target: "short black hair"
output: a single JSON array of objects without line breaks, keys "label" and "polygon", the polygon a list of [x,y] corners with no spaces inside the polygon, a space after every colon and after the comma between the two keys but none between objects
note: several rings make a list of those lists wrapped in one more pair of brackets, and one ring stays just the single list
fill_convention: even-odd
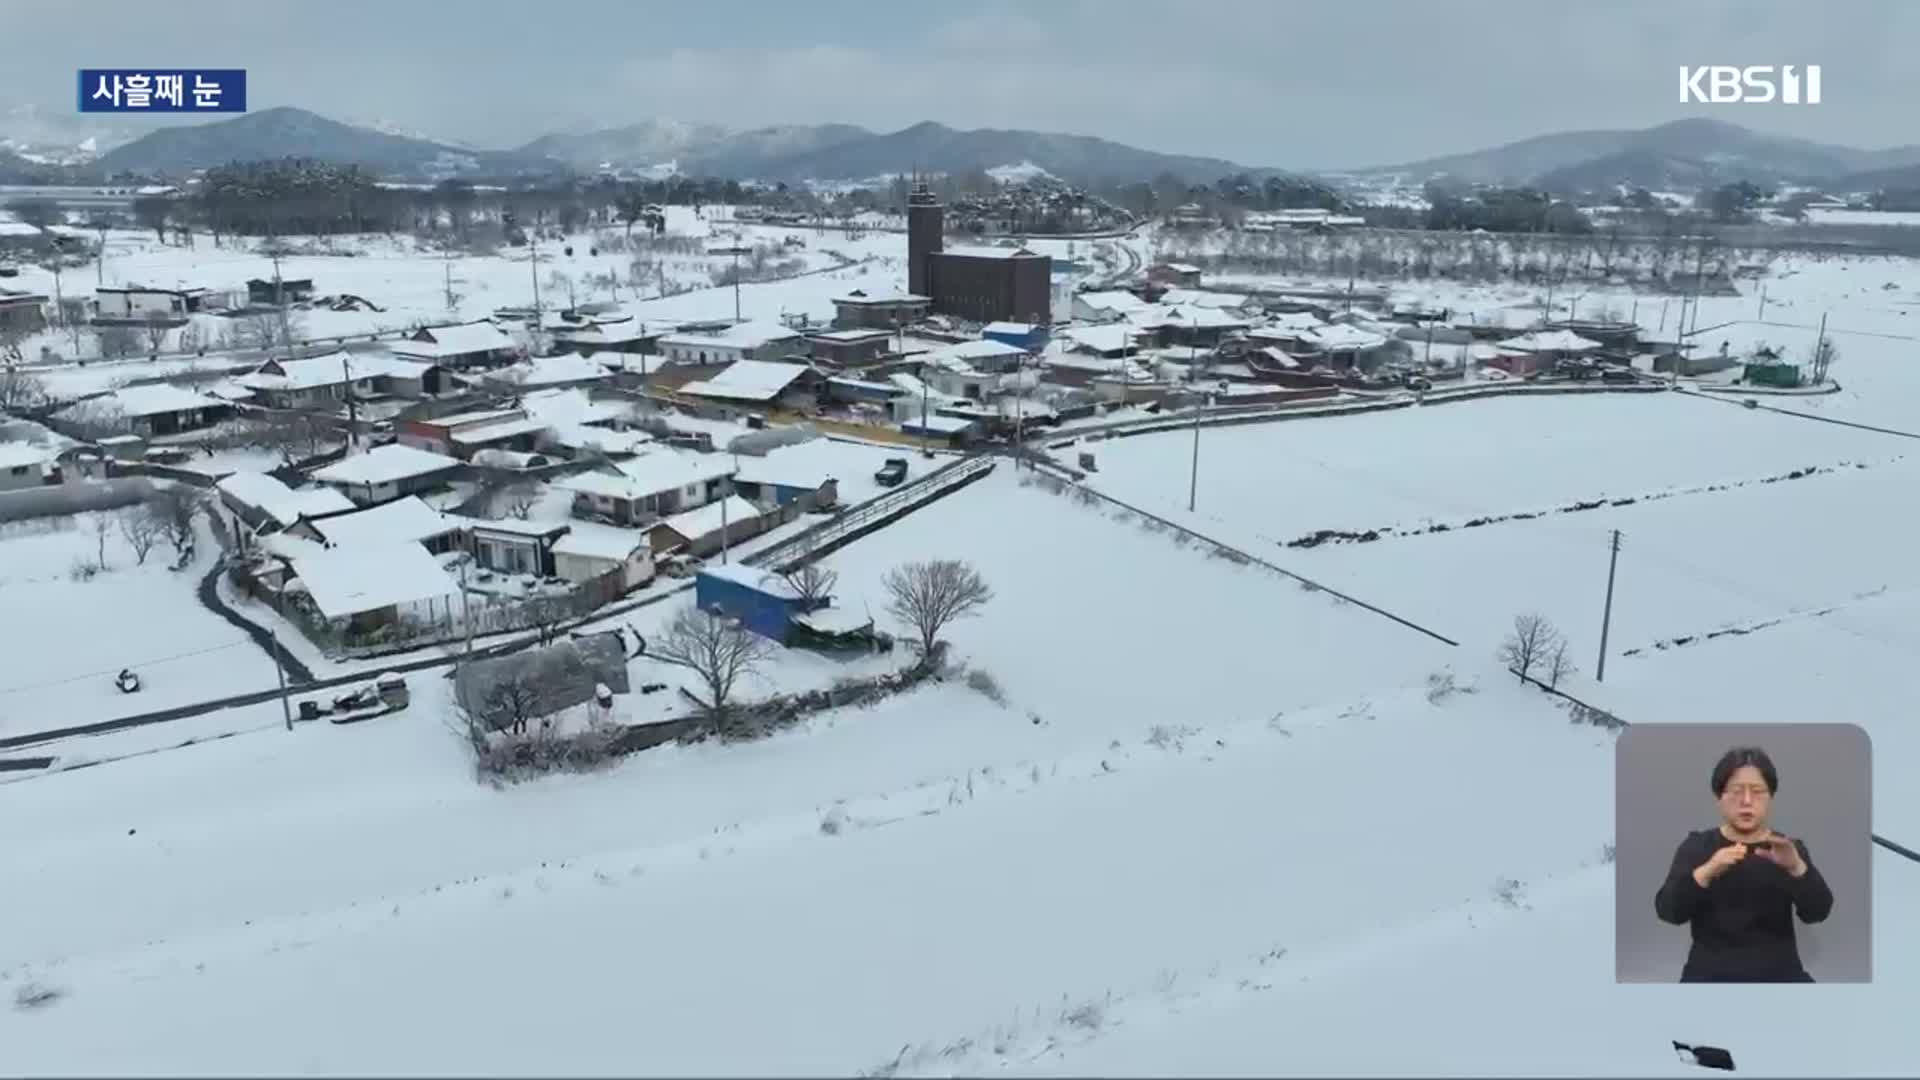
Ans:
[{"label": "short black hair", "polygon": [[1733,773],[1743,767],[1752,766],[1759,772],[1770,794],[1778,793],[1778,775],[1776,767],[1765,751],[1759,747],[1745,746],[1731,748],[1718,760],[1711,774],[1711,787],[1716,798],[1723,795]]}]

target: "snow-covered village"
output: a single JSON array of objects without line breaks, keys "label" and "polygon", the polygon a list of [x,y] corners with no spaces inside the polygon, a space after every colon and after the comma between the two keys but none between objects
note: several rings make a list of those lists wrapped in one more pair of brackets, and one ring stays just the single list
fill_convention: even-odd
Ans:
[{"label": "snow-covered village", "polygon": [[[571,170],[537,177],[450,143],[412,165],[305,150],[188,159],[275,123],[310,141],[426,139],[256,102],[249,113],[86,141],[38,113],[0,113],[0,188],[0,612],[0,1071],[21,1075],[1688,1075],[1684,1043],[1726,1047],[1762,1075],[1897,1075],[1913,1066],[1902,1023],[1919,1005],[1920,800],[1910,783],[1920,599],[1913,555],[1920,473],[1920,236],[1920,156],[1764,183],[1448,181],[1467,170],[1188,175],[1200,160],[1117,147],[1165,169],[1042,160],[1038,134],[1003,159],[940,160],[956,131],[863,174],[871,154],[828,139],[722,170],[771,135],[674,134],[677,167],[620,158],[612,131],[543,142]],[[1616,743],[1631,726],[1731,722],[1856,724],[1872,737],[1872,981],[1812,990],[1615,985]],[[1681,146],[1731,127],[1690,119]]]}]

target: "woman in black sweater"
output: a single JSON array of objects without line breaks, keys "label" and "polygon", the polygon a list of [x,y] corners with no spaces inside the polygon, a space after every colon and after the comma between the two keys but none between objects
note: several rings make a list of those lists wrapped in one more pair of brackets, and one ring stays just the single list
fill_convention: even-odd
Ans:
[{"label": "woman in black sweater", "polygon": [[1779,778],[1769,757],[1759,748],[1734,748],[1721,757],[1711,774],[1712,787],[1723,821],[1718,828],[1690,833],[1679,845],[1667,876],[1654,901],[1659,918],[1674,925],[1691,925],[1692,944],[1680,982],[1813,982],[1800,961],[1792,915],[1811,925],[1828,917],[1834,900],[1829,887],[1811,861],[1805,843],[1774,833],[1768,821]]}]

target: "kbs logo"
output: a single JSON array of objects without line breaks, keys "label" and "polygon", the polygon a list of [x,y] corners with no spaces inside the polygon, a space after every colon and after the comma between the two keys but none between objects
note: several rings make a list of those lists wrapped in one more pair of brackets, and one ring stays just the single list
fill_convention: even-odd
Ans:
[{"label": "kbs logo", "polygon": [[1819,104],[1821,96],[1820,65],[1788,65],[1734,66],[1711,65],[1680,68],[1680,103],[1750,103]]}]

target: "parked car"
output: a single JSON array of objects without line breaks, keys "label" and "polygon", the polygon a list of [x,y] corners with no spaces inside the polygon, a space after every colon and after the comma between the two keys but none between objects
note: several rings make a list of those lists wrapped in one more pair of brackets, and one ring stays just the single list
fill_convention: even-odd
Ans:
[{"label": "parked car", "polygon": [[680,553],[665,557],[657,562],[657,571],[669,577],[683,579],[695,576],[703,564],[702,560],[689,554]]},{"label": "parked car", "polygon": [[1637,375],[1632,369],[1624,368],[1608,368],[1601,373],[1602,382],[1613,383],[1631,383],[1637,381]]},{"label": "parked car", "polygon": [[891,487],[899,485],[906,479],[908,472],[908,462],[906,458],[888,458],[874,476],[875,481],[882,486]]}]

